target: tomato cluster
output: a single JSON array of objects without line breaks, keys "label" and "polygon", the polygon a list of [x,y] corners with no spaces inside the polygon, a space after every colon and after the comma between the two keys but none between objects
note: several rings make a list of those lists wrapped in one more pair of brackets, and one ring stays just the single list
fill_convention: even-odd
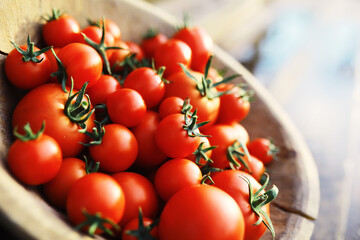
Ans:
[{"label": "tomato cluster", "polygon": [[260,239],[267,227],[275,237],[274,229],[269,216],[269,202],[275,198],[278,191],[275,186],[269,190],[264,191],[269,179],[264,165],[271,162],[278,149],[268,140],[263,138],[250,141],[247,131],[240,123],[249,113],[252,93],[247,87],[232,80],[240,76],[235,75],[224,78],[211,64],[213,56],[213,42],[202,28],[185,26],[169,37],[150,29],[140,43],[123,40],[119,26],[109,19],[103,18],[97,21],[89,21],[89,25],[82,29],[73,17],[54,10],[42,27],[42,37],[48,48],[37,49],[29,36],[27,45],[19,46],[13,43],[15,48],[9,53],[5,62],[5,72],[9,81],[17,87],[28,91],[15,108],[12,118],[15,140],[8,152],[8,166],[17,179],[28,185],[38,185],[43,188],[44,196],[53,206],[66,213],[68,220],[78,229],[91,234],[117,234],[120,239],[158,239],[162,240],[219,239]]}]

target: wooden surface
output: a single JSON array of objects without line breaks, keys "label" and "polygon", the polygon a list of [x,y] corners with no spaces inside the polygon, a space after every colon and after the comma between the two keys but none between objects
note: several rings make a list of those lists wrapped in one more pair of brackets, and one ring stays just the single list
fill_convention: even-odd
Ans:
[{"label": "wooden surface", "polygon": [[[214,35],[216,42],[234,57],[247,66],[282,106],[301,133],[309,146],[319,170],[321,203],[312,238],[317,240],[330,239],[360,239],[360,189],[358,185],[360,181],[360,98],[360,20],[359,16],[360,2],[355,0],[274,0],[270,1],[260,0],[247,0],[194,1],[158,0],[153,3],[180,18],[184,11],[192,15],[195,23],[207,28],[210,33]],[[228,16],[232,16],[232,23],[228,24]],[[212,28],[216,23],[217,27]]]},{"label": "wooden surface", "polygon": [[[272,206],[271,214],[277,235],[277,239],[297,239],[302,240],[310,238],[314,227],[314,220],[318,215],[319,199],[318,173],[311,154],[301,135],[289,118],[272,96],[258,80],[232,57],[218,47],[215,52],[215,65],[219,68],[227,67],[230,73],[241,73],[249,86],[254,89],[257,97],[250,114],[244,123],[252,138],[260,136],[271,136],[281,148],[280,160],[270,165],[268,170],[271,178],[271,183],[277,185],[280,191],[279,197]],[[18,43],[25,42],[24,32],[29,33],[33,36],[39,33],[39,26],[40,16],[50,12],[51,8],[55,7],[66,11],[80,21],[81,25],[85,25],[85,17],[99,18],[105,15],[119,24],[122,30],[124,39],[139,41],[143,32],[150,26],[155,26],[170,37],[174,30],[173,25],[182,21],[158,10],[152,6],[140,1],[105,1],[101,4],[94,0],[69,1],[33,1],[20,0],[16,1],[0,1],[0,23],[5,23],[0,30],[0,49],[5,52],[11,51],[12,47],[9,41],[14,41]],[[4,76],[2,70],[0,90],[0,155],[1,159],[0,176],[0,211],[2,216],[3,226],[7,225],[18,236],[30,235],[36,239],[77,239],[82,236],[73,231],[60,214],[47,205],[37,194],[37,189],[30,189],[22,186],[8,173],[5,163],[6,151],[9,146],[11,137],[10,130],[10,114],[15,104],[14,89],[4,81]],[[245,0],[250,8],[257,9],[266,2],[258,1],[258,5],[254,5]],[[243,12],[247,8],[238,7],[236,11]],[[262,239],[272,239],[268,232]],[[3,65],[4,58],[3,55],[0,59],[0,64]],[[228,9],[232,8],[237,5],[231,5]],[[221,31],[220,27],[215,32]],[[250,18],[251,14],[246,17]]]}]

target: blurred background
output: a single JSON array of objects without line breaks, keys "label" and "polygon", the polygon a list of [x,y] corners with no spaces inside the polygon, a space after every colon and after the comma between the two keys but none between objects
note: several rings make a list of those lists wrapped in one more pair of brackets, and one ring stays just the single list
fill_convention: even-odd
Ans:
[{"label": "blurred background", "polygon": [[318,167],[321,191],[321,199],[320,208],[312,239],[360,239],[360,168],[358,163],[360,159],[360,78],[359,74],[360,62],[360,0],[352,0],[231,0],[147,0],[182,20],[184,13],[189,13],[193,25],[202,26],[213,37],[214,41],[249,69],[270,92],[283,107],[307,142]]}]

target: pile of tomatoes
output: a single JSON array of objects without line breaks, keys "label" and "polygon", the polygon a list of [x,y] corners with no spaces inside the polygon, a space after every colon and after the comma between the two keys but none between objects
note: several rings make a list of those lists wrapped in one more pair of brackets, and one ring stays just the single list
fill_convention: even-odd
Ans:
[{"label": "pile of tomatoes", "polygon": [[117,23],[105,18],[90,22],[83,30],[72,16],[54,10],[42,27],[42,37],[47,47],[40,49],[36,47],[29,37],[26,45],[20,46],[13,43],[14,49],[9,53],[5,62],[5,70],[8,80],[17,87],[28,91],[13,111],[12,122],[16,139],[8,151],[8,166],[15,177],[24,184],[40,186],[47,201],[56,208],[66,213],[68,219],[76,228],[89,234],[111,234],[120,239],[205,240],[260,239],[267,227],[275,235],[269,212],[269,202],[275,198],[278,192],[275,186],[265,191],[269,179],[264,166],[272,161],[277,149],[266,137],[250,141],[247,131],[240,123],[249,113],[252,93],[244,84],[237,84],[237,74],[224,78],[211,64],[213,52],[213,41],[202,28],[185,25],[169,37],[150,29],[139,43],[123,40]]}]

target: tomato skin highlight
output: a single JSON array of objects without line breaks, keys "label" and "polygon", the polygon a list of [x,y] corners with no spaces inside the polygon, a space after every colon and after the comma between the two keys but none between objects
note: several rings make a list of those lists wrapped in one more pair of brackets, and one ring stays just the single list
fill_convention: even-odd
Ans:
[{"label": "tomato skin highlight", "polygon": [[36,185],[43,184],[54,178],[60,169],[62,161],[62,153],[58,144],[52,137],[42,134],[37,139],[26,141],[25,142],[18,139],[10,146],[7,157],[10,170],[20,181],[28,185]]},{"label": "tomato skin highlight", "polygon": [[197,165],[193,162],[187,159],[171,159],[160,166],[157,171],[155,177],[155,187],[160,196],[164,201],[168,201],[174,194],[187,187],[188,187],[200,184],[202,177],[201,171]]},{"label": "tomato skin highlight", "polygon": [[47,198],[51,203],[57,207],[65,209],[66,207],[66,201],[69,190],[74,183],[79,179],[86,175],[85,162],[77,158],[64,158],[60,170],[56,176],[52,180],[48,182],[44,185],[44,192]]},{"label": "tomato skin highlight", "polygon": [[[79,124],[74,123],[65,115],[64,110],[65,103],[68,98],[68,93],[63,92],[61,84],[49,83],[40,86],[32,90],[23,97],[17,105],[13,113],[12,120],[12,127],[17,126],[22,134],[21,130],[26,123],[29,122],[34,132],[39,131],[44,121],[46,125],[44,133],[54,138],[60,146],[62,151],[63,157],[71,157],[79,155],[85,148],[80,142],[85,143],[89,142],[90,139],[84,134],[79,132],[80,128]],[[92,115],[85,123],[88,129],[92,129],[94,126],[93,120],[96,118]]]},{"label": "tomato skin highlight", "polygon": [[[42,54],[37,57],[38,60],[43,59],[41,62],[37,63],[31,61],[25,62],[22,59],[23,55],[19,53],[16,49],[13,49],[8,55],[5,61],[5,73],[9,81],[15,86],[19,88],[29,90],[46,83],[50,79],[51,66],[50,62],[46,54]],[[19,47],[22,49],[27,51],[27,45]],[[38,48],[34,47],[34,51],[38,51]]]},{"label": "tomato skin highlight", "polygon": [[[242,212],[245,220],[245,240],[255,240],[260,239],[266,230],[266,226],[262,223],[258,225],[254,226],[253,224],[257,222],[258,217],[253,211],[249,203],[249,188],[247,183],[242,177],[244,176],[248,178],[252,185],[254,194],[262,186],[249,174],[241,171],[235,170],[228,170],[216,173],[212,178],[215,184],[211,185],[221,189],[226,192],[236,201]],[[261,208],[268,214],[270,218],[269,204],[266,205]]]},{"label": "tomato skin highlight", "polygon": [[152,218],[156,217],[159,209],[159,200],[157,194],[153,185],[148,179],[141,175],[136,173],[130,172],[120,172],[112,175],[112,177],[118,182],[122,189],[124,193],[125,199],[125,209],[124,214],[119,224],[120,226],[124,226],[128,223],[133,219],[138,217],[139,212],[139,207],[141,207],[143,214],[143,216],[147,217]]},{"label": "tomato skin highlight", "polygon": [[75,41],[79,32],[80,32],[80,28],[79,24],[76,19],[71,16],[66,14],[62,14],[57,20],[53,20],[48,22],[43,25],[42,32],[43,37],[45,42],[48,46],[52,46],[61,48]]},{"label": "tomato skin highlight", "polygon": [[[100,213],[102,218],[109,219],[116,223],[120,221],[124,213],[125,205],[125,197],[121,186],[110,176],[103,173],[90,173],[77,181],[73,184],[69,191],[67,199],[66,208],[69,219],[72,224],[75,226],[86,220],[83,213],[84,209],[87,213],[92,214]],[[111,228],[111,224],[104,224],[107,228]],[[99,228],[95,233],[99,234],[102,232]],[[84,228],[81,230],[85,230],[88,228]]]},{"label": "tomato skin highlight", "polygon": [[199,137],[192,137],[188,135],[187,131],[183,129],[184,121],[184,114],[172,114],[162,119],[155,133],[155,138],[157,145],[162,152],[169,157],[174,158],[183,158],[189,155],[196,150],[197,146],[199,145],[200,139]]},{"label": "tomato skin highlight", "polygon": [[134,163],[137,156],[138,150],[138,144],[135,137],[130,130],[123,126],[122,125],[113,123],[111,124],[105,125],[105,134],[100,145],[94,145],[89,147],[89,151],[95,162],[100,162],[100,169],[107,172],[114,173],[124,171],[130,167]]},{"label": "tomato skin highlight", "polygon": [[241,211],[233,198],[223,191],[215,187],[207,185],[196,185],[182,190],[175,194],[166,204],[160,217],[159,230],[159,238],[163,240],[220,240],[240,240],[244,239],[244,219]]},{"label": "tomato skin highlight", "polygon": [[89,88],[96,83],[99,79],[102,73],[103,68],[103,64],[102,59],[95,49],[85,44],[79,43],[71,43],[60,49],[58,56],[65,68],[67,75],[67,85],[70,86],[71,84],[71,77],[73,78],[74,84],[74,89],[79,89],[83,86],[85,82],[89,82],[88,85]]}]

